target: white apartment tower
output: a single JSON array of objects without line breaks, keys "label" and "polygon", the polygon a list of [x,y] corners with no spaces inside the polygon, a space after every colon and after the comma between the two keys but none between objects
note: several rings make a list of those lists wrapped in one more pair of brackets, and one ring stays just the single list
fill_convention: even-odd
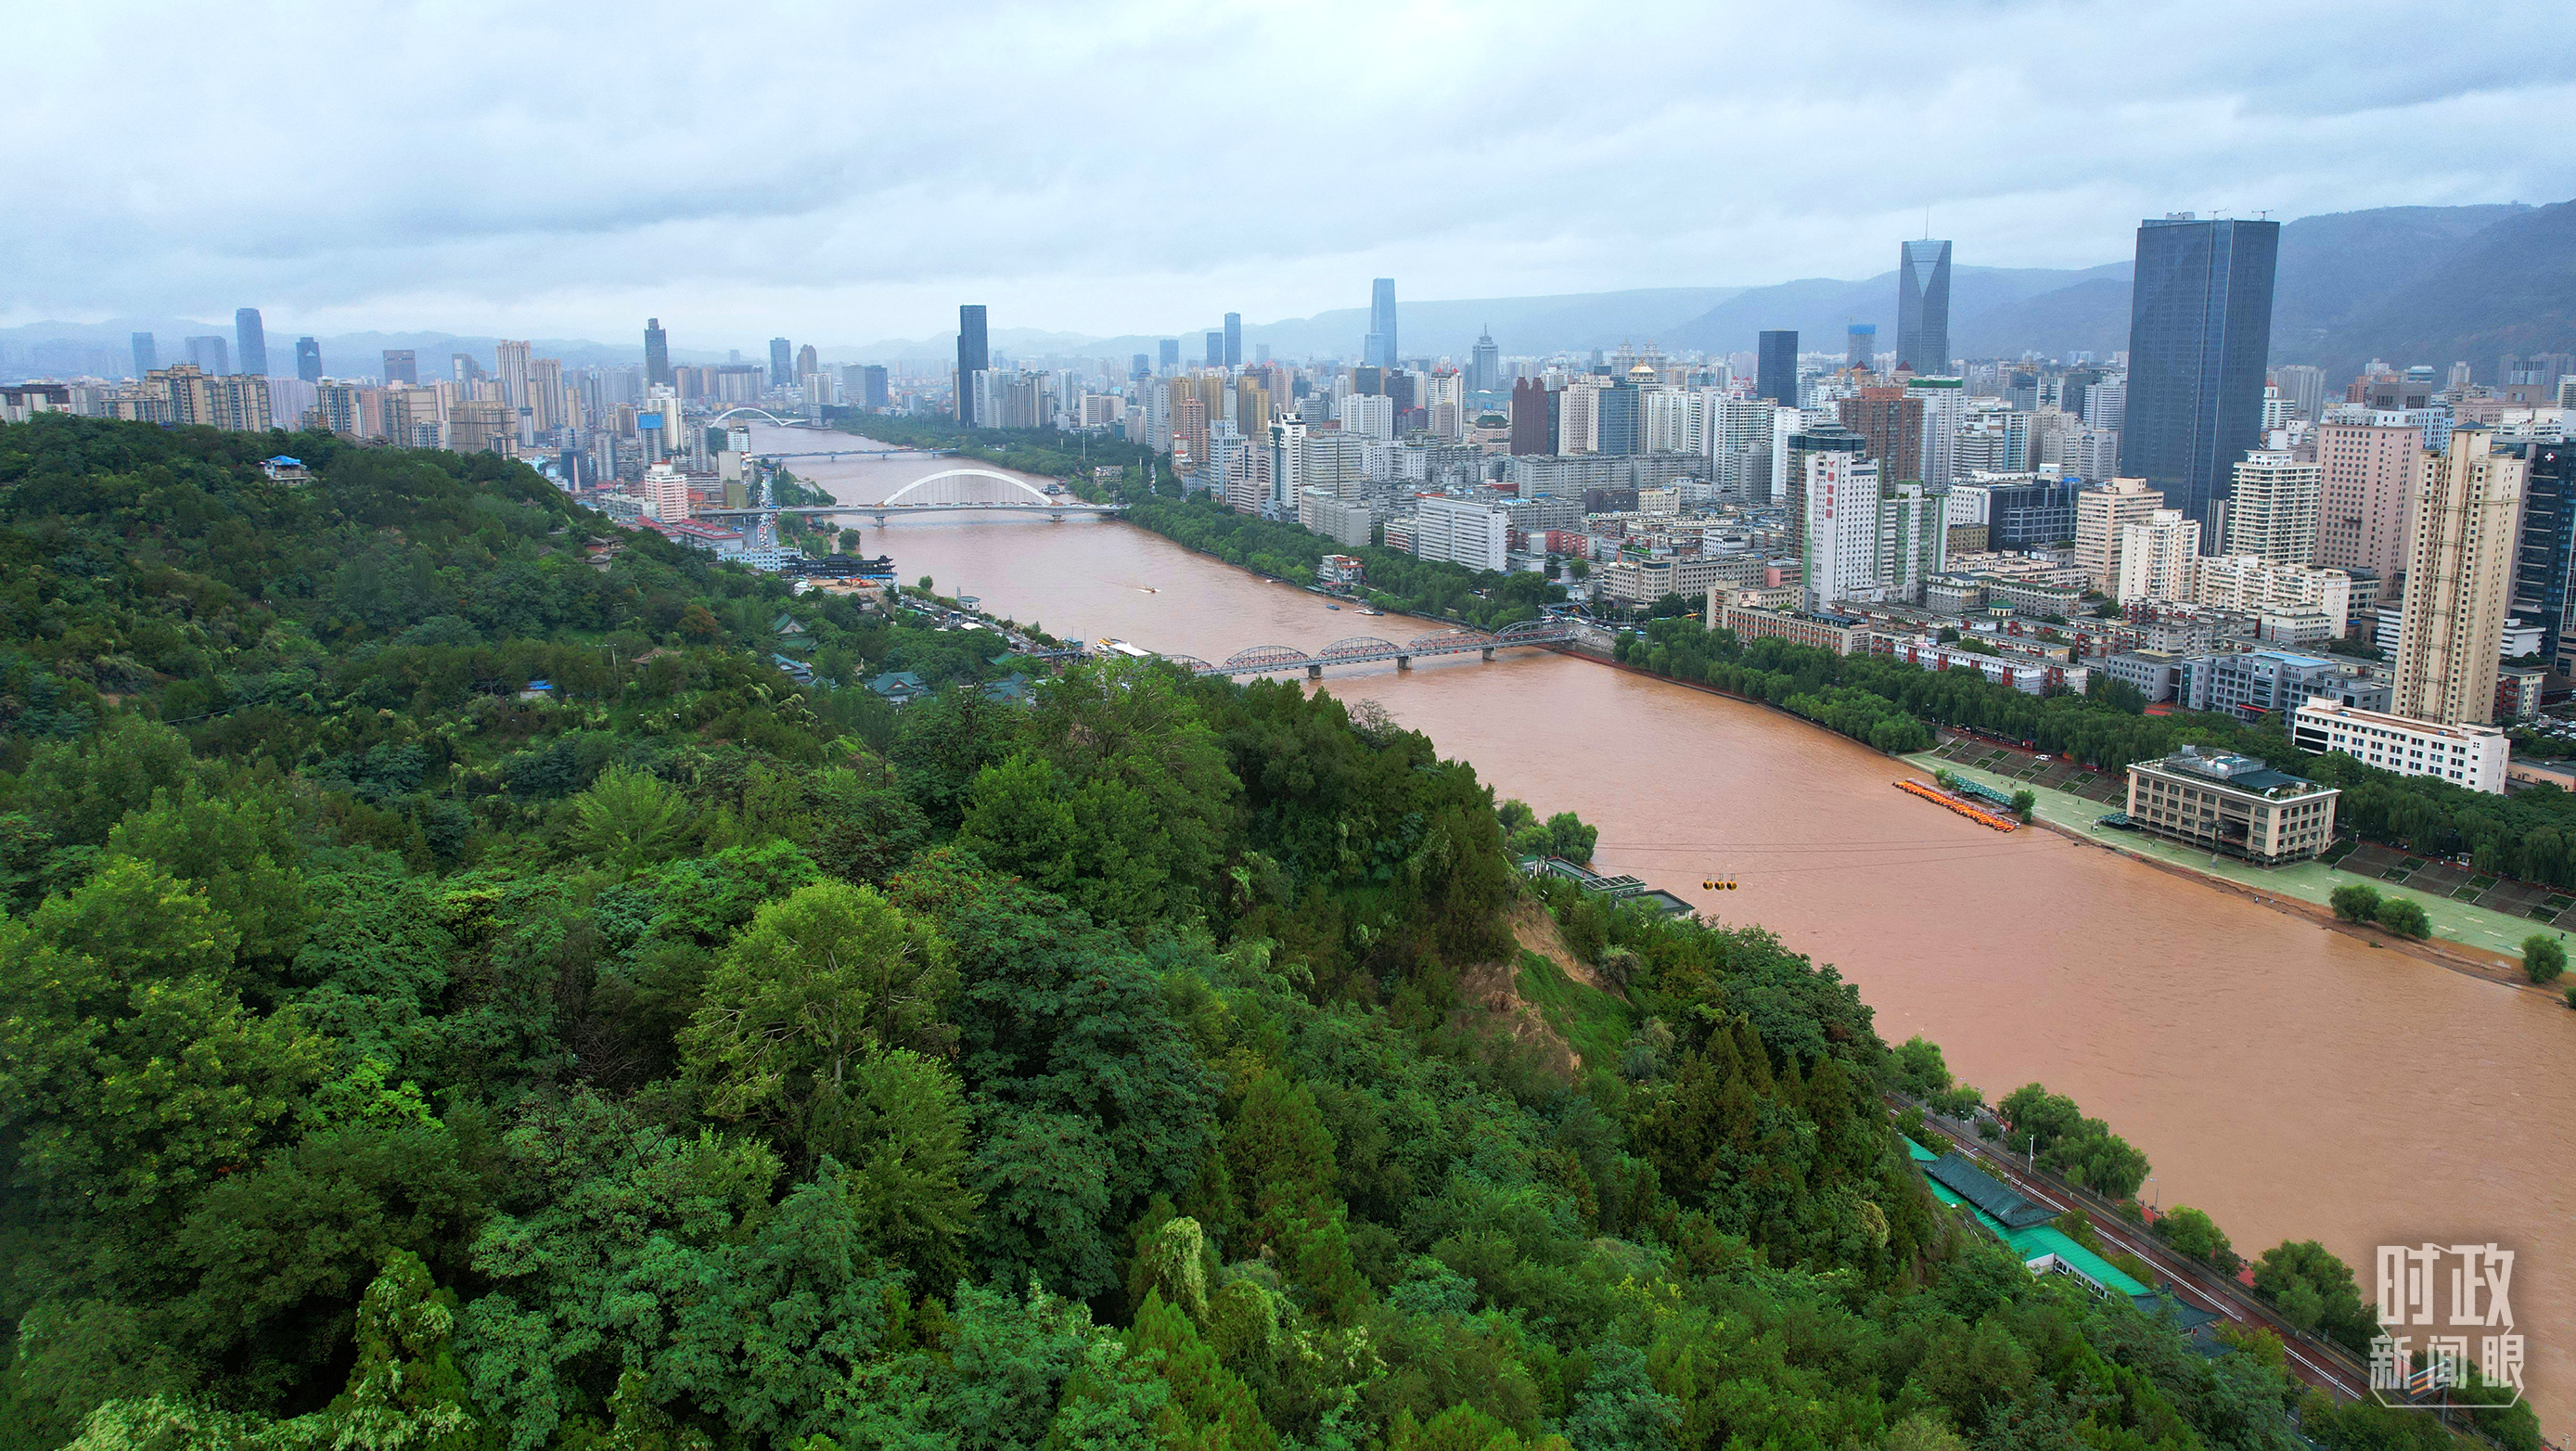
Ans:
[{"label": "white apartment tower", "polygon": [[2484,724],[2491,721],[2499,669],[2499,650],[2512,581],[2517,526],[2527,469],[2525,460],[2492,454],[2493,431],[2466,428],[2451,433],[2446,453],[2425,456],[2421,463],[2400,620],[2394,695],[2395,714],[2447,724]]},{"label": "white apartment tower", "polygon": [[2200,541],[2201,522],[2178,510],[2156,509],[2146,521],[2125,523],[2120,527],[2116,587],[2107,591],[2119,603],[2142,599],[2163,603],[2186,603],[2194,597]]},{"label": "white apartment tower", "polygon": [[2075,497],[2076,521],[2076,562],[2086,573],[2093,588],[2109,594],[2120,585],[2125,527],[2150,522],[2164,506],[2164,496],[2141,479],[2127,478],[2078,492]]},{"label": "white apartment tower", "polygon": [[1802,574],[1809,610],[1826,610],[1843,601],[1873,601],[1879,598],[1877,545],[1881,488],[1878,463],[1851,453],[1829,452],[1806,455]]},{"label": "white apartment tower", "polygon": [[2223,554],[2254,555],[2276,564],[2304,566],[2315,563],[2322,478],[2320,463],[2300,460],[2290,451],[2254,450],[2235,466],[2232,494],[2226,504]]}]

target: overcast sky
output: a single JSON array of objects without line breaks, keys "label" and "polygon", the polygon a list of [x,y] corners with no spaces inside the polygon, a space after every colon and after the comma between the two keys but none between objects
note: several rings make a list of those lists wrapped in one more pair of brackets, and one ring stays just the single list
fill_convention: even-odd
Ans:
[{"label": "overcast sky", "polygon": [[961,300],[990,303],[995,327],[1174,334],[1236,309],[1255,322],[1365,304],[1370,277],[1393,274],[1406,298],[1456,298],[1876,275],[1930,215],[1963,264],[2085,266],[2127,256],[2137,218],[2183,209],[2292,217],[2386,205],[2565,200],[2576,194],[2575,4],[2504,0],[2459,13],[2380,3],[1836,3],[1214,3],[767,7],[745,4],[134,5],[10,5],[0,57],[0,323],[264,310],[271,335],[408,327],[509,336],[624,338],[654,313],[687,345],[754,348],[775,332],[832,345],[947,332]]}]

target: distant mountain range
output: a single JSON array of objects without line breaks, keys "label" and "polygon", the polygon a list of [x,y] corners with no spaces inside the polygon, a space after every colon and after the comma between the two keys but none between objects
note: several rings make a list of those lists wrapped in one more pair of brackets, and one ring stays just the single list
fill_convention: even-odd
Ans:
[{"label": "distant mountain range", "polygon": [[[2469,362],[2476,380],[2494,382],[2503,353],[2576,352],[2576,201],[2547,206],[2399,207],[2308,217],[2284,225],[2274,308],[2273,362],[2320,364],[2331,378],[2348,377],[2374,356],[2396,364]],[[1875,323],[1883,352],[1896,344],[1896,273],[1860,280],[1808,279],[1761,287],[1689,287],[1532,297],[1402,302],[1400,316],[1403,353],[1462,360],[1487,328],[1505,355],[1541,355],[1656,342],[1666,351],[1748,352],[1762,329],[1796,328],[1809,351],[1839,351],[1850,323]],[[2127,346],[2131,262],[2121,260],[2082,270],[1976,267],[1963,256],[1953,269],[1952,349],[1966,358],[2109,354]],[[232,334],[230,322],[120,319],[98,324],[40,323],[0,330],[0,376],[124,372],[130,332],[154,331],[164,362],[183,358],[186,335]],[[425,374],[446,374],[452,353],[471,352],[489,368],[494,338],[424,332],[347,334],[320,338],[326,373],[374,375],[386,348],[413,348]],[[1265,344],[1280,358],[1357,357],[1368,314],[1363,306],[1244,327],[1246,357]],[[995,353],[1027,363],[1158,354],[1162,335],[1099,336],[1001,327],[990,335]],[[826,363],[953,359],[955,334],[817,347]],[[630,343],[534,339],[536,351],[575,366],[641,362],[640,332]],[[684,324],[672,352],[677,363],[724,363],[730,353],[686,348]],[[294,336],[271,333],[271,371],[292,372]],[[1184,362],[1200,360],[1213,319],[1178,338]]]}]

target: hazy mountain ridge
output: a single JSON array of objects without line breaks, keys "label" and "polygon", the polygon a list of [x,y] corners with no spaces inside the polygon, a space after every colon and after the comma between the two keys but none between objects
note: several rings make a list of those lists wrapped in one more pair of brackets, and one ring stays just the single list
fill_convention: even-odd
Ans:
[{"label": "hazy mountain ridge", "polygon": [[[2274,310],[2273,361],[2322,365],[2333,378],[2348,377],[2374,356],[2398,364],[2469,362],[2478,381],[2493,382],[2503,352],[2576,351],[2576,202],[2545,206],[2394,207],[2308,217],[2284,224]],[[1895,348],[1896,272],[1861,280],[1803,279],[1760,287],[1690,287],[1401,303],[1403,353],[1464,362],[1478,334],[1489,329],[1506,357],[1613,349],[1623,342],[1726,353],[1750,350],[1762,329],[1796,328],[1807,351],[1840,351],[1850,323],[1875,323],[1881,352]],[[1987,268],[1960,259],[1953,266],[1952,343],[1963,358],[2109,354],[2127,346],[2130,261],[2081,269]],[[184,358],[185,336],[233,333],[231,323],[165,318],[79,323],[39,322],[0,330],[0,375],[125,371],[130,332],[154,331],[164,363]],[[490,367],[495,338],[423,331],[347,333],[320,338],[326,374],[373,376],[386,348],[415,350],[425,376],[447,374],[452,353],[469,352]],[[1365,306],[1244,326],[1246,358],[1265,344],[1280,358],[1356,358],[1368,320]],[[1164,333],[1105,336],[1006,326],[990,333],[994,354],[1021,362],[1158,355]],[[953,360],[955,334],[817,346],[826,363]],[[641,362],[640,327],[634,343],[536,338],[535,351],[576,366]],[[674,319],[674,362],[723,363],[731,351],[688,347],[685,319]],[[294,333],[271,328],[271,372],[292,376]],[[1204,325],[1178,334],[1185,364],[1204,358]],[[742,362],[766,362],[765,351],[742,350]]]}]

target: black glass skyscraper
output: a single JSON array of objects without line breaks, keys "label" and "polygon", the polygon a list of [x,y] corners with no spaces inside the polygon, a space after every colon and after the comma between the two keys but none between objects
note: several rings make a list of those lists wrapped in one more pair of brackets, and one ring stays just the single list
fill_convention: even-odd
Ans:
[{"label": "black glass skyscraper", "polygon": [[646,383],[668,385],[672,380],[668,351],[667,335],[657,318],[649,318],[644,334]]},{"label": "black glass skyscraper", "polygon": [[961,305],[957,352],[957,417],[962,424],[970,427],[979,426],[975,405],[975,374],[990,369],[987,330],[987,310],[985,305]]},{"label": "black glass skyscraper", "polygon": [[241,374],[265,378],[269,374],[261,314],[257,308],[245,307],[236,311],[237,349]]},{"label": "black glass skyscraper", "polygon": [[790,340],[781,336],[769,340],[771,383],[773,387],[786,387],[794,380]]},{"label": "black glass skyscraper", "polygon": [[400,349],[383,351],[383,378],[386,383],[400,383],[416,385],[418,381],[415,349]]},{"label": "black glass skyscraper", "polygon": [[1179,364],[1179,339],[1161,339],[1158,344],[1159,367],[1161,372],[1167,375],[1177,371]]},{"label": "black glass skyscraper", "polygon": [[1766,330],[1759,333],[1757,361],[1757,396],[1791,407],[1798,406],[1798,356],[1799,334],[1794,330]]},{"label": "black glass skyscraper", "polygon": [[1213,330],[1205,333],[1205,365],[1212,368],[1223,366],[1225,358],[1225,341],[1223,332]]},{"label": "black glass skyscraper", "polygon": [[2576,448],[2556,443],[2535,443],[2522,450],[2528,462],[2510,613],[2543,629],[2541,655],[2555,668],[2562,647],[2576,636],[2576,618],[2571,618],[2571,571],[2576,571]]},{"label": "black glass skyscraper", "polygon": [[158,368],[157,347],[154,334],[150,332],[136,332],[131,335],[131,343],[133,351],[134,377],[138,380]]},{"label": "black glass skyscraper", "polygon": [[1921,376],[1948,375],[1952,357],[1948,325],[1952,242],[1926,239],[1902,243],[1899,274],[1899,327],[1897,363]]},{"label": "black glass skyscraper", "polygon": [[2127,390],[2120,444],[2120,472],[2162,490],[2166,506],[2201,521],[2204,548],[2215,550],[2223,536],[2223,504],[2230,494],[2234,465],[2261,441],[2263,400],[2279,235],[2278,222],[2191,218],[2186,214],[2141,223],[2137,236]]},{"label": "black glass skyscraper", "polygon": [[317,339],[307,336],[297,338],[296,345],[297,378],[306,382],[318,382],[322,376],[322,361]]},{"label": "black glass skyscraper", "polygon": [[1397,308],[1393,278],[1378,278],[1373,281],[1367,344],[1362,362],[1368,365],[1387,368],[1396,367],[1399,352]]},{"label": "black glass skyscraper", "polygon": [[1230,312],[1223,316],[1223,364],[1228,367],[1240,367],[1243,361],[1241,314]]}]

